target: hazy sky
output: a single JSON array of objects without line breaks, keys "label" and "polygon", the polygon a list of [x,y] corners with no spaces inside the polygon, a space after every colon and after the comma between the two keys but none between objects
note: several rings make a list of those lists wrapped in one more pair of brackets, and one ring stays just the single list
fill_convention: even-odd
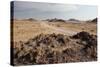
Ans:
[{"label": "hazy sky", "polygon": [[78,5],[66,4],[62,4],[50,3],[46,3],[32,2],[17,1],[14,1],[14,18],[22,19],[29,18],[44,19],[54,18],[58,18],[67,20],[68,19],[73,18],[81,20],[85,20],[94,19],[96,16],[97,18],[97,6],[82,5]]}]

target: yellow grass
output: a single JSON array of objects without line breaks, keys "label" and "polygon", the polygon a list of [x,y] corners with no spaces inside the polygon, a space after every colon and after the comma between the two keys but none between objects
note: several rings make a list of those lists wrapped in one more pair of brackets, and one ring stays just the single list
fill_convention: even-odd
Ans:
[{"label": "yellow grass", "polygon": [[57,22],[53,23],[51,22],[49,23],[45,21],[34,21],[20,20],[14,20],[14,22],[13,29],[14,27],[13,32],[14,41],[18,42],[19,41],[26,41],[31,38],[32,38],[41,33],[45,34],[56,33],[66,34],[66,31],[70,31],[68,32],[72,31],[79,32],[84,30],[85,31],[89,32],[93,34],[96,34],[97,30],[96,27],[97,29],[97,25],[94,23],[77,23],[79,24],[75,23],[69,23]]}]

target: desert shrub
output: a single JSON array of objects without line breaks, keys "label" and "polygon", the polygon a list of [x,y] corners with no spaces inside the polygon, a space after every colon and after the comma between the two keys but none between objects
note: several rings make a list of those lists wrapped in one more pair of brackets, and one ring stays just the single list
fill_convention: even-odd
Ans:
[{"label": "desert shrub", "polygon": [[17,43],[16,42],[14,48],[12,47],[10,48],[15,50],[13,51],[14,59],[14,64],[17,65],[34,64],[47,64],[62,63],[71,62],[75,62],[90,61],[97,60],[97,36],[95,35],[91,35],[90,33],[82,31],[83,32],[80,32],[72,36],[69,36],[61,34],[54,34],[56,33],[50,34],[41,34],[33,38],[28,40],[27,42],[23,42],[21,41]]}]

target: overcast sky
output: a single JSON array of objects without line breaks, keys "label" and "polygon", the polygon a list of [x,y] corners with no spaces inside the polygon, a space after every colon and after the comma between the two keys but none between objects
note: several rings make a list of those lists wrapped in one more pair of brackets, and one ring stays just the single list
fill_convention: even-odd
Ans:
[{"label": "overcast sky", "polygon": [[17,1],[14,1],[14,18],[20,19],[31,18],[42,19],[57,18],[68,20],[67,19],[73,18],[81,20],[85,20],[94,19],[96,16],[97,18],[97,6],[82,5],[78,5],[66,4],[62,4],[50,3],[46,3],[32,2]]}]

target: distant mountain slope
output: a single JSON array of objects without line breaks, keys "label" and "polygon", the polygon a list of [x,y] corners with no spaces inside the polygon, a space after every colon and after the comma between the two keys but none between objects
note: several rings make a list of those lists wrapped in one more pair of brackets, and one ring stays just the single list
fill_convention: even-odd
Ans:
[{"label": "distant mountain slope", "polygon": [[91,23],[97,23],[97,18],[92,19],[94,20],[89,20],[86,22]]},{"label": "distant mountain slope", "polygon": [[92,22],[97,22],[97,18],[96,18],[91,21]]},{"label": "distant mountain slope", "polygon": [[65,20],[61,19],[53,18],[55,19],[48,19],[45,21],[52,22],[67,22]]},{"label": "distant mountain slope", "polygon": [[70,19],[67,21],[75,21],[79,22],[79,20],[75,19]]}]

